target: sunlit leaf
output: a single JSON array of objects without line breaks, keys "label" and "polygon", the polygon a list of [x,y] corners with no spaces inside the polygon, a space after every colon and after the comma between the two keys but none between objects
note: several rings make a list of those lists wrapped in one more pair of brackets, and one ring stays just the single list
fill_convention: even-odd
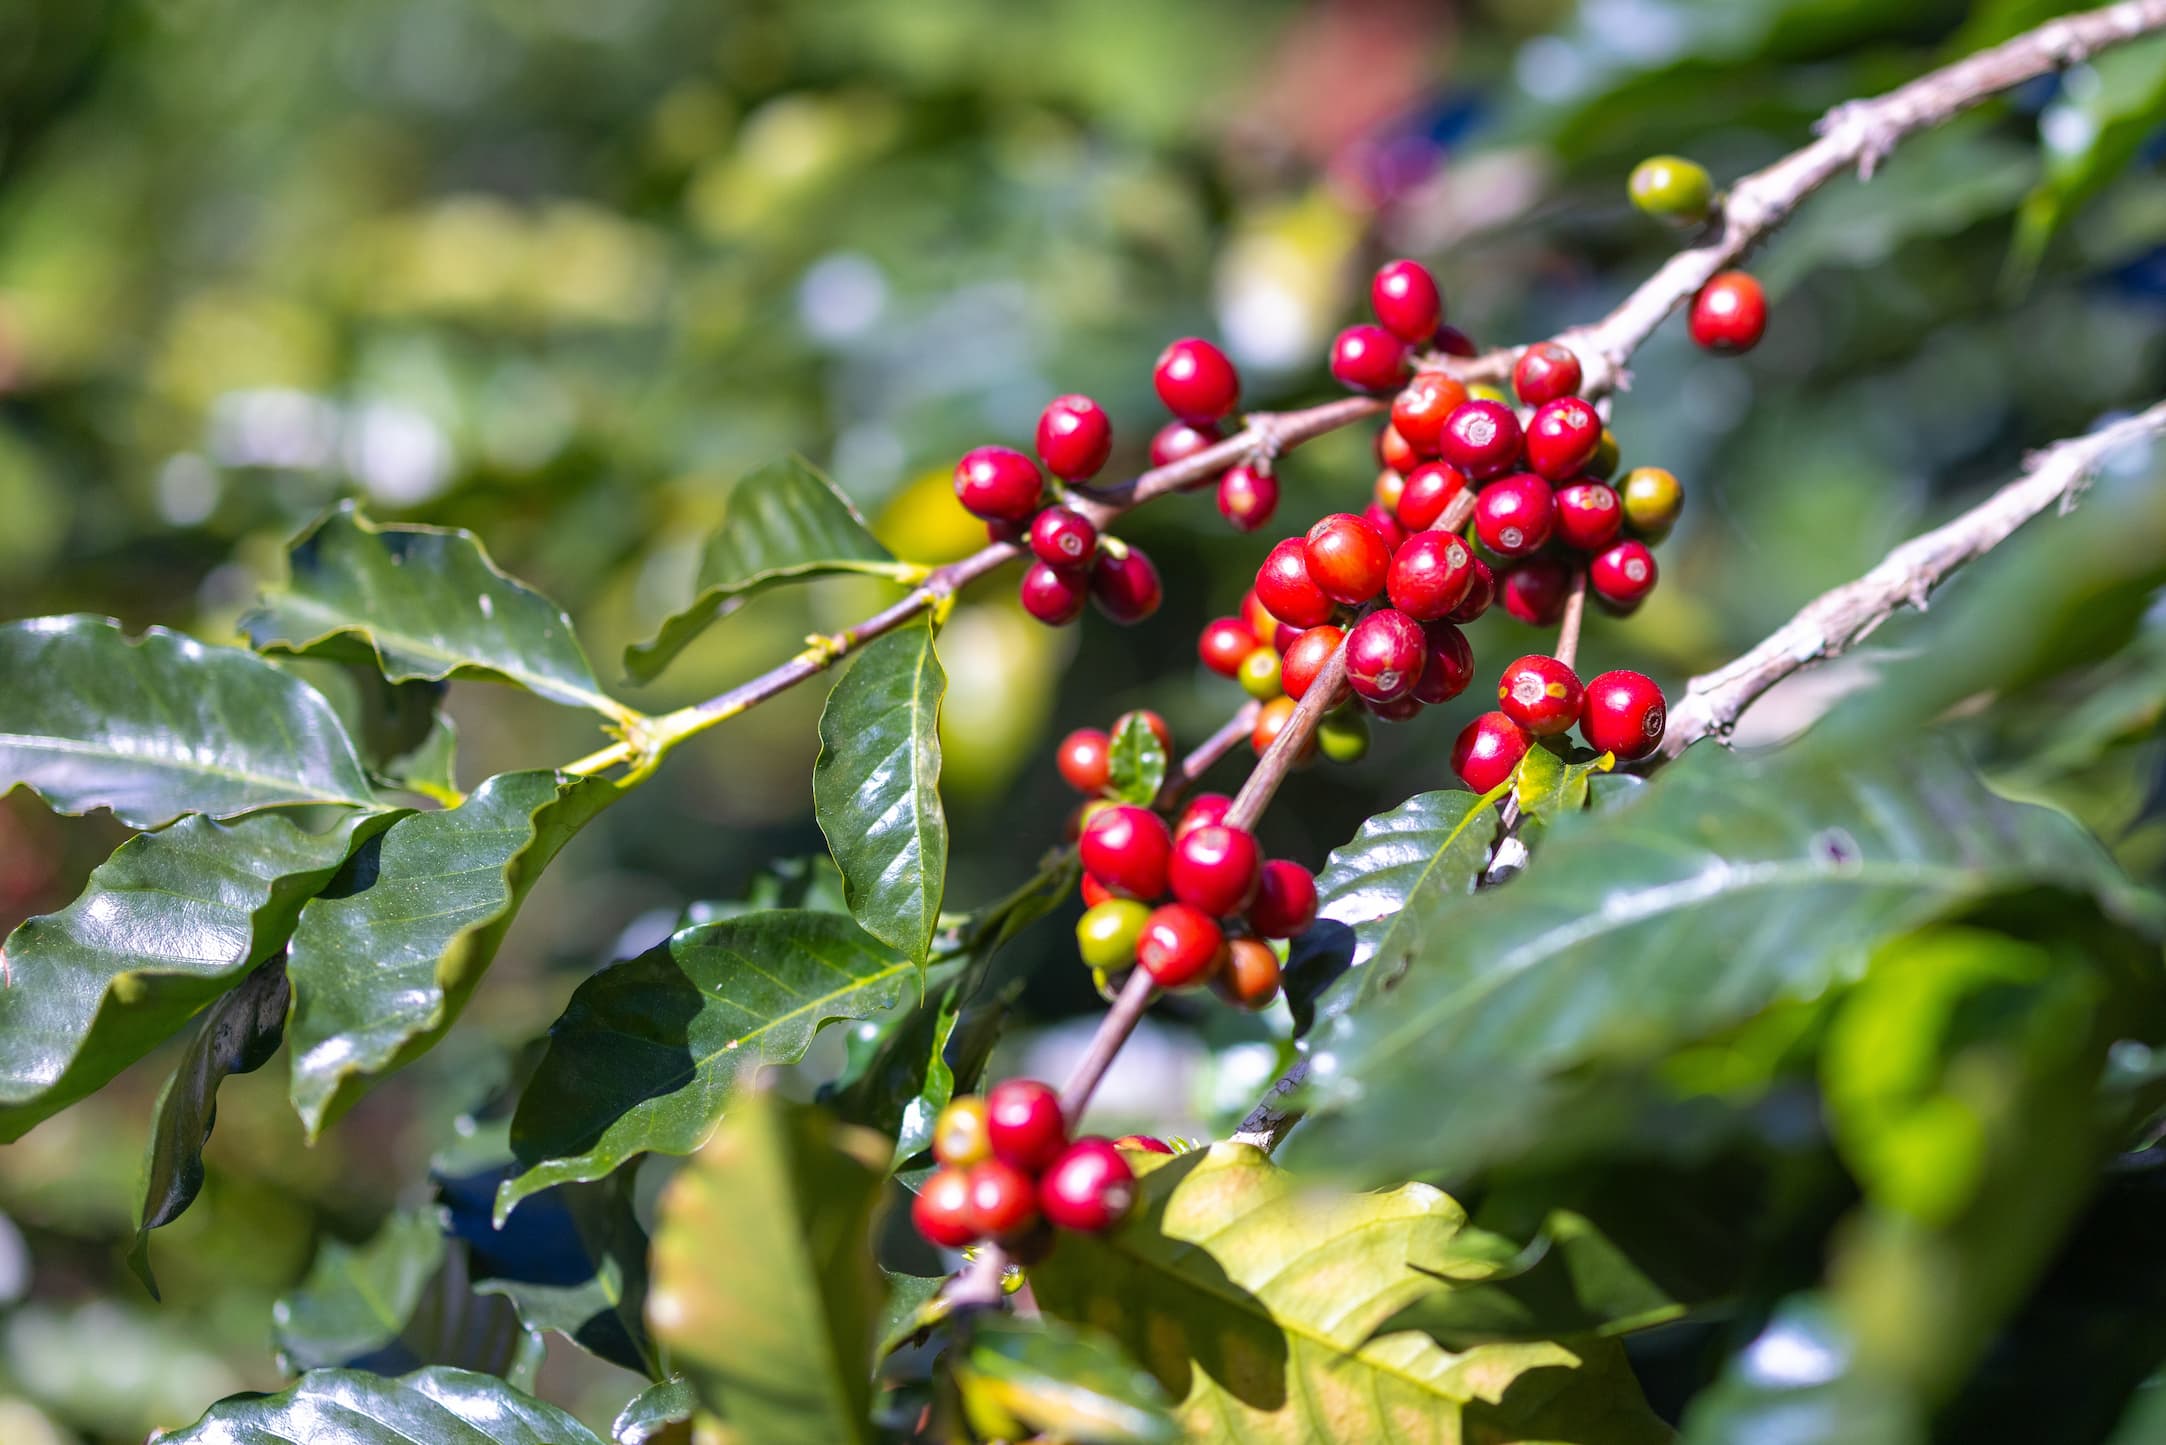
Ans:
[{"label": "sunlit leaf", "polygon": [[605,1445],[598,1437],[567,1413],[491,1376],[457,1369],[432,1368],[394,1379],[359,1370],[317,1370],[280,1395],[238,1395],[213,1406],[195,1426],[159,1437],[165,1445],[407,1445]]},{"label": "sunlit leaf", "polygon": [[966,1347],[952,1363],[966,1413],[981,1436],[989,1438],[1039,1438],[1102,1445],[1150,1445],[1182,1439],[1162,1388],[1104,1336],[1050,1319],[1025,1322],[1001,1315],[987,1315],[972,1322]]}]

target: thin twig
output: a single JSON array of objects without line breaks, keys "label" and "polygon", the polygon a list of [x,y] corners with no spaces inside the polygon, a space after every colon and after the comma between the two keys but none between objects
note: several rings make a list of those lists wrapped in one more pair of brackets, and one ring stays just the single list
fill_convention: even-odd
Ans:
[{"label": "thin twig", "polygon": [[1252,734],[1261,703],[1252,700],[1239,707],[1226,723],[1188,754],[1168,776],[1157,799],[1157,806],[1162,809],[1172,807],[1213,766]]},{"label": "thin twig", "polygon": [[1096,1030],[1062,1090],[1060,1100],[1064,1114],[1071,1128],[1078,1123],[1116,1054],[1137,1025],[1151,1001],[1155,984],[1144,968],[1134,967]]}]

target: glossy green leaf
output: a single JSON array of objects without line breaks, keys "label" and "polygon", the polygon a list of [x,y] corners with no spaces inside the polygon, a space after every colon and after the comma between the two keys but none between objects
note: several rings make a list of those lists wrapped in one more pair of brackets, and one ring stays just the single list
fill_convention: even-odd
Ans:
[{"label": "glossy green leaf", "polygon": [[202,1152],[215,1123],[217,1090],[227,1075],[251,1073],[270,1060],[281,1042],[290,994],[282,956],[274,955],[202,1013],[179,1062],[160,1093],[145,1160],[135,1239],[128,1264],[155,1298],[158,1291],[148,1258],[148,1232],[178,1218],[196,1198],[203,1184]]},{"label": "glossy green leaf", "polygon": [[317,1370],[280,1395],[238,1395],[214,1405],[195,1426],[160,1437],[162,1445],[419,1445],[604,1445],[601,1439],[567,1413],[490,1376],[458,1369],[432,1368],[394,1379],[358,1370]]},{"label": "glossy green leaf", "polygon": [[1568,1076],[1584,1088],[1604,1068],[1637,1070],[1680,1046],[1733,1025],[1782,999],[1811,998],[1856,973],[1879,940],[2003,888],[2049,884],[2091,894],[2116,909],[2149,910],[2095,842],[2064,815],[1996,798],[1968,769],[1942,751],[1828,763],[1807,752],[1751,762],[1718,749],[1696,749],[1616,808],[1558,820],[1535,867],[1507,886],[1403,910],[1392,927],[1405,941],[1362,970],[1354,1003],[1317,1030],[1309,1099],[1320,1108],[1288,1144],[1290,1160],[1333,1161],[1371,1178],[1468,1171],[1536,1140]]},{"label": "glossy green leaf", "polygon": [[654,1246],[649,1322],[708,1407],[742,1437],[769,1445],[833,1445],[872,1438],[869,1414],[875,1340],[886,1289],[872,1256],[871,1231],[886,1183],[887,1141],[813,1109],[750,1093],[663,1194]]},{"label": "glossy green leaf", "polygon": [[682,930],[646,953],[601,970],[579,987],[551,1031],[548,1049],[521,1097],[512,1127],[512,1146],[525,1171],[497,1194],[500,1219],[523,1197],[557,1183],[600,1178],[643,1151],[687,1155],[705,1140],[743,1082],[763,1066],[796,1061],[825,1023],[867,1017],[894,1007],[918,986],[919,969],[841,915],[777,909]]},{"label": "glossy green leaf", "polygon": [[1129,715],[1111,741],[1109,757],[1109,778],[1112,795],[1122,802],[1140,806],[1152,806],[1163,788],[1169,767],[1168,755],[1155,733],[1140,715]]},{"label": "glossy green leaf", "polygon": [[1677,1319],[1685,1309],[1645,1275],[1628,1256],[1581,1215],[1559,1210],[1549,1218],[1540,1236],[1522,1250],[1494,1235],[1471,1250],[1456,1240],[1448,1259],[1417,1261],[1415,1267],[1437,1275],[1453,1286],[1421,1297],[1386,1323],[1386,1330],[1419,1329],[1449,1349],[1490,1342],[1620,1334]]},{"label": "glossy green leaf", "polygon": [[965,1411],[979,1435],[986,1438],[1042,1438],[1086,1445],[1150,1445],[1181,1440],[1163,1389],[1103,1335],[1048,1318],[1025,1322],[1006,1315],[987,1314],[972,1322],[967,1345],[951,1362]]},{"label": "glossy green leaf", "polygon": [[730,495],[724,521],[708,541],[699,567],[697,596],[690,606],[667,620],[653,640],[626,649],[626,669],[635,682],[649,682],[712,623],[743,605],[755,593],[777,583],[847,572],[895,576],[897,561],[872,535],[851,502],[831,481],[805,461],[793,456],[767,465],[738,481]]},{"label": "glossy green leaf", "polygon": [[445,683],[420,681],[391,682],[371,663],[343,663],[324,658],[275,653],[269,660],[286,672],[306,682],[329,701],[354,744],[368,773],[379,788],[415,793],[449,806],[458,801],[455,777],[456,727],[442,706],[449,687]]},{"label": "glossy green leaf", "polygon": [[552,602],[499,570],[473,534],[452,528],[374,525],[346,502],[295,541],[290,552],[291,575],[284,588],[265,594],[239,624],[257,650],[289,652],[376,665],[390,681],[474,678],[515,684],[552,700],[620,717],[628,711],[601,692],[567,615]]},{"label": "glossy green leaf", "polygon": [[1614,754],[1605,753],[1572,760],[1539,744],[1528,751],[1514,775],[1512,786],[1521,816],[1533,822],[1547,824],[1557,817],[1586,808],[1592,775],[1608,772],[1614,765]]},{"label": "glossy green leaf", "polygon": [[93,872],[82,894],[67,909],[23,923],[5,942],[9,984],[0,990],[0,1141],[13,1140],[39,1121],[106,1083],[284,946],[307,900],[330,881],[355,846],[392,824],[398,814],[349,812],[324,833],[307,832],[281,813],[264,813],[225,823],[199,816],[129,839]]},{"label": "glossy green leaf", "polygon": [[922,1332],[931,1328],[947,1317],[948,1311],[941,1295],[948,1278],[911,1275],[883,1271],[887,1287],[887,1298],[879,1325],[877,1353],[883,1358]]},{"label": "glossy green leaf", "polygon": [[618,1445],[651,1445],[670,1427],[690,1422],[697,1407],[697,1398],[689,1380],[681,1376],[674,1376],[645,1389],[625,1405],[612,1422],[611,1438]]},{"label": "glossy green leaf", "polygon": [[659,1362],[645,1326],[648,1236],[633,1210],[633,1171],[624,1171],[603,1180],[558,1186],[502,1225],[493,1225],[490,1214],[497,1185],[514,1171],[510,1164],[468,1180],[443,1182],[453,1230],[469,1243],[477,1292],[509,1298],[527,1328],[558,1333],[589,1352],[635,1372],[656,1376]]},{"label": "glossy green leaf", "polygon": [[376,1076],[401,1066],[433,1045],[463,1009],[532,883],[564,843],[619,795],[617,784],[594,778],[567,779],[537,769],[492,777],[455,809],[409,815],[361,848],[317,898],[304,908],[290,944],[289,976],[294,990],[292,1101],[312,1136],[343,1112]]},{"label": "glossy green leaf", "polygon": [[110,619],[79,615],[39,618],[0,628],[0,793],[25,785],[58,811],[74,814],[105,807],[129,825],[151,829],[191,812],[227,817],[270,806],[325,802],[367,806],[374,798],[354,748],[327,701],[304,684],[244,650],[211,646],[157,627],[132,640]]},{"label": "glossy green leaf", "polygon": [[[1220,1143],[1187,1155],[1143,1161],[1138,1201],[1127,1223],[1103,1236],[1070,1235],[1030,1276],[1045,1312],[1108,1332],[1166,1387],[1189,1439],[1209,1441],[1545,1439],[1619,1444],[1665,1437],[1617,1365],[1612,1344],[1487,1343],[1455,1354],[1418,1332],[1377,1333],[1396,1313],[1449,1284],[1413,1265],[1448,1256],[1467,1219],[1458,1205],[1434,1188],[1414,1183],[1383,1194],[1344,1194],[1305,1185],[1250,1146]],[[1521,1410],[1539,1407],[1547,1434],[1514,1434]],[[1575,1375],[1590,1364],[1596,1367],[1582,1390]]]},{"label": "glossy green leaf", "polygon": [[946,821],[938,789],[941,759],[938,725],[945,682],[928,621],[920,620],[870,643],[830,696],[820,722],[821,750],[813,771],[816,817],[842,874],[850,910],[867,932],[919,961],[929,954],[942,902],[949,842]]}]

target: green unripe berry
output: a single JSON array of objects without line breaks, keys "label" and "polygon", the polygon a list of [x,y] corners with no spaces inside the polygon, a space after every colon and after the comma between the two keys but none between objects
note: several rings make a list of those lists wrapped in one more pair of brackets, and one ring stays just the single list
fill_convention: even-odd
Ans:
[{"label": "green unripe berry", "polygon": [[1241,662],[1237,674],[1240,684],[1249,695],[1261,701],[1267,701],[1282,694],[1282,660],[1277,648],[1267,645],[1253,650]]},{"label": "green unripe berry", "polygon": [[1370,729],[1366,714],[1358,708],[1343,707],[1326,714],[1318,726],[1317,741],[1323,755],[1331,761],[1344,764],[1358,762],[1366,755],[1370,744]]},{"label": "green unripe berry", "polygon": [[1486,400],[1509,406],[1512,399],[1502,387],[1487,382],[1476,382],[1468,385],[1466,389],[1469,400]]},{"label": "green unripe berry", "polygon": [[1084,962],[1097,970],[1123,969],[1134,965],[1136,948],[1151,912],[1149,904],[1131,899],[1108,899],[1093,906],[1082,915],[1076,927],[1077,944]]},{"label": "green unripe berry", "polygon": [[1586,467],[1586,474],[1606,481],[1614,476],[1621,459],[1620,447],[1612,430],[1605,426],[1596,450]]},{"label": "green unripe berry", "polygon": [[1639,163],[1632,172],[1627,186],[1633,203],[1643,212],[1658,219],[1680,225],[1695,225],[1706,219],[1714,200],[1714,182],[1705,168],[1680,156],[1652,156]]},{"label": "green unripe berry", "polygon": [[1673,474],[1659,467],[1646,466],[1636,468],[1627,474],[1619,490],[1627,524],[1634,533],[1649,541],[1657,541],[1667,534],[1681,513],[1683,498],[1681,485]]}]

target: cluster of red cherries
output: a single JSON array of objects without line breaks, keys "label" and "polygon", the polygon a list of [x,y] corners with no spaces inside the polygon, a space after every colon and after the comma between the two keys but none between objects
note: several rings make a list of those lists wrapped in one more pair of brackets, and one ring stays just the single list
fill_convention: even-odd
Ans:
[{"label": "cluster of red cherries", "polygon": [[1038,1080],[1012,1079],[996,1084],[984,1097],[968,1096],[953,1100],[936,1120],[932,1145],[938,1168],[925,1180],[912,1204],[912,1218],[921,1235],[936,1246],[958,1249],[982,1242],[998,1243],[1020,1263],[1034,1263],[1048,1253],[1060,1230],[1097,1234],[1118,1224],[1133,1206],[1135,1173],[1121,1152],[1128,1148],[1171,1155],[1172,1147],[1155,1138],[1130,1135],[1116,1142],[1094,1135],[1071,1140],[1059,1098],[1052,1088]]}]

